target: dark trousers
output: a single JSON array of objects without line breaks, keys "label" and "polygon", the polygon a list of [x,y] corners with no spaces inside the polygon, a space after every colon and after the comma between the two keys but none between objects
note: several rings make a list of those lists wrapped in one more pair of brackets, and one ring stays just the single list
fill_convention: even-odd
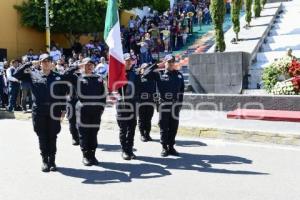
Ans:
[{"label": "dark trousers", "polygon": [[137,124],[136,107],[136,103],[129,103],[127,102],[123,103],[122,101],[118,101],[117,104],[117,122],[120,130],[120,134],[119,136],[122,149],[125,152],[132,152],[134,144],[134,139],[136,126]]},{"label": "dark trousers", "polygon": [[16,82],[10,82],[9,85],[9,102],[8,109],[9,111],[13,111],[16,107],[16,103],[18,95],[20,88],[20,84]]},{"label": "dark trousers", "polygon": [[146,102],[144,103],[139,104],[138,111],[139,117],[138,124],[140,132],[142,136],[148,136],[150,135],[151,127],[151,122],[154,112],[155,108],[155,104],[154,103]]},{"label": "dark trousers", "polygon": [[177,105],[165,103],[164,103],[159,106],[159,119],[160,133],[161,137],[160,141],[162,145],[174,146],[175,144],[175,140],[177,133],[179,122],[179,117],[180,107]]},{"label": "dark trousers", "polygon": [[23,110],[27,110],[26,103],[27,105],[27,96],[29,99],[29,106],[30,108],[32,104],[31,100],[32,102],[31,97],[31,89],[28,87],[22,87],[22,98],[21,103],[22,101],[22,106]]},{"label": "dark trousers", "polygon": [[36,133],[38,137],[39,141],[39,145],[40,151],[42,156],[53,156],[56,154],[57,148],[56,149],[57,134],[60,132],[61,128],[60,124],[60,120],[56,120],[51,117],[49,113],[45,114],[40,114],[33,110],[32,115],[32,117],[34,130]]},{"label": "dark trousers", "polygon": [[67,108],[69,124],[69,130],[71,134],[73,139],[75,140],[79,140],[79,135],[76,122],[76,102],[69,102],[71,106]]},{"label": "dark trousers", "polygon": [[77,125],[81,150],[84,152],[89,151],[95,151],[98,145],[97,135],[100,128],[101,117],[103,112],[103,108],[102,106],[98,106],[84,105],[79,102],[76,105],[76,113]]}]

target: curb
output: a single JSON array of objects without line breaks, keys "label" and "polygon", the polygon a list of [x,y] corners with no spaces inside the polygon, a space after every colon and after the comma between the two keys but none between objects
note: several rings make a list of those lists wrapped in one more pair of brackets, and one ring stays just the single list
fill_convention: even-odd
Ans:
[{"label": "curb", "polygon": [[[261,143],[283,145],[300,146],[300,135],[287,134],[283,134],[279,132],[278,133],[274,133],[255,131],[249,131],[229,129],[204,128],[202,127],[190,127],[180,126],[178,130],[178,135],[183,136],[195,137],[213,139],[220,139],[234,141],[247,141]],[[3,119],[29,120],[31,120],[31,113],[25,113],[19,112],[11,113],[0,111],[0,122],[2,118]],[[101,124],[102,128],[117,128],[117,125],[115,121],[102,119]],[[152,124],[152,131],[155,133],[159,133],[159,128],[157,124]],[[65,119],[62,123],[68,123]]]}]

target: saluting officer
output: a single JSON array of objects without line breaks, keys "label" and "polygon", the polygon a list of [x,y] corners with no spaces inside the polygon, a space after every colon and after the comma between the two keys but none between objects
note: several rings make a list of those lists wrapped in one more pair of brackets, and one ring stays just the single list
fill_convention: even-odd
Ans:
[{"label": "saluting officer", "polygon": [[159,122],[161,138],[162,149],[161,156],[165,157],[171,155],[177,156],[180,154],[174,149],[175,142],[175,138],[177,133],[179,122],[179,113],[181,109],[182,105],[184,90],[184,79],[182,74],[176,69],[175,64],[175,57],[171,55],[167,55],[164,60],[165,70],[156,70],[159,66],[154,65],[141,72],[143,74],[142,77],[155,80],[157,82],[157,86],[160,97],[159,104]]},{"label": "saluting officer", "polygon": [[21,80],[25,79],[30,77],[30,84],[31,84],[33,100],[32,113],[33,126],[39,140],[39,146],[41,153],[43,163],[42,168],[42,172],[56,171],[55,156],[57,149],[56,147],[57,135],[61,130],[60,119],[62,113],[63,107],[58,105],[62,105],[63,101],[57,97],[62,96],[65,92],[60,84],[56,84],[63,78],[58,74],[51,70],[51,57],[47,54],[42,54],[39,59],[40,65],[41,70],[37,70],[32,68],[32,63],[27,63],[22,66],[15,72],[14,77]]},{"label": "saluting officer", "polygon": [[120,96],[117,102],[116,109],[117,107],[117,119],[118,125],[120,129],[120,140],[122,151],[122,157],[125,161],[137,158],[133,152],[134,140],[135,131],[137,123],[137,112],[136,108],[139,97],[139,91],[140,77],[139,72],[133,69],[133,66],[131,61],[131,57],[129,53],[125,53],[124,56],[126,72],[126,76],[128,81],[127,84],[118,90]]},{"label": "saluting officer", "polygon": [[[152,141],[152,139],[150,135],[151,129],[151,122],[154,112],[156,106],[154,101],[156,97],[155,95],[156,93],[156,83],[154,80],[145,78],[146,77],[141,77],[140,90],[140,94],[138,110],[139,118],[138,123],[141,136],[141,141],[143,142]],[[141,65],[141,70],[144,70],[148,65],[149,64],[145,63]]]},{"label": "saluting officer", "polygon": [[[73,83],[77,84],[73,86],[76,88],[77,98],[78,100],[76,106],[76,118],[79,135],[80,146],[83,154],[83,159],[82,161],[85,166],[99,165],[95,155],[98,144],[97,136],[100,128],[101,117],[103,113],[105,107],[106,101],[106,93],[104,85],[103,78],[99,75],[94,73],[95,64],[90,58],[86,58],[81,61],[80,66],[72,67],[66,71],[64,75],[66,79]],[[79,68],[81,66],[81,74],[75,73]]]}]

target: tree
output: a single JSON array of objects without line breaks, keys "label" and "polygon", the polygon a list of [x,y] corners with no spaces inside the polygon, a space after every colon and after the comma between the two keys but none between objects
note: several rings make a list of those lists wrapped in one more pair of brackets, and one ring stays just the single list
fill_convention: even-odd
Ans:
[{"label": "tree", "polygon": [[267,0],[261,0],[261,3],[263,7],[264,9],[264,7],[267,2]]},{"label": "tree", "polygon": [[231,17],[233,25],[233,28],[236,35],[236,42],[238,42],[238,35],[240,31],[240,11],[242,7],[242,0],[232,0],[231,13]]},{"label": "tree", "polygon": [[255,17],[260,17],[261,11],[262,9],[261,4],[261,0],[255,0],[254,3],[254,13]]},{"label": "tree", "polygon": [[[50,5],[49,9],[51,32],[56,33],[62,33],[67,38],[71,46],[82,34],[89,33],[93,33],[102,31],[104,27],[103,24],[105,16],[106,1],[92,0],[50,0]],[[28,0],[19,5],[15,7],[21,15],[21,22],[23,26],[34,28],[40,31],[44,31],[45,27],[45,7],[44,0]]]},{"label": "tree", "polygon": [[245,4],[246,12],[245,18],[247,23],[247,25],[245,26],[250,27],[250,25],[252,17],[252,2],[254,1],[250,0],[245,0]]},{"label": "tree", "polygon": [[121,9],[127,9],[129,10],[133,8],[139,7],[148,6],[160,12],[164,12],[165,11],[170,7],[170,3],[169,0],[120,0],[121,5]]},{"label": "tree", "polygon": [[224,40],[224,36],[223,25],[225,17],[226,11],[224,0],[212,0],[211,3],[211,10],[212,20],[214,24],[215,33],[216,41],[216,47],[215,51],[218,52],[216,51],[224,52],[226,48],[226,45]]},{"label": "tree", "polygon": [[145,6],[147,2],[146,1],[148,0],[133,0],[135,1],[131,0],[120,0],[120,7],[123,9],[127,9],[129,10],[133,8],[140,7],[141,7]]}]

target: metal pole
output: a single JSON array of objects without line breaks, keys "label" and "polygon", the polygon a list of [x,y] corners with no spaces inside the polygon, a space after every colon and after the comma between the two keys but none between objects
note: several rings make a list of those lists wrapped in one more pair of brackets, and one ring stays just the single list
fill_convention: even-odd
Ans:
[{"label": "metal pole", "polygon": [[45,0],[45,6],[46,10],[45,8],[46,12],[45,14],[46,16],[46,50],[49,54],[50,50],[50,30],[49,15],[49,0]]}]

